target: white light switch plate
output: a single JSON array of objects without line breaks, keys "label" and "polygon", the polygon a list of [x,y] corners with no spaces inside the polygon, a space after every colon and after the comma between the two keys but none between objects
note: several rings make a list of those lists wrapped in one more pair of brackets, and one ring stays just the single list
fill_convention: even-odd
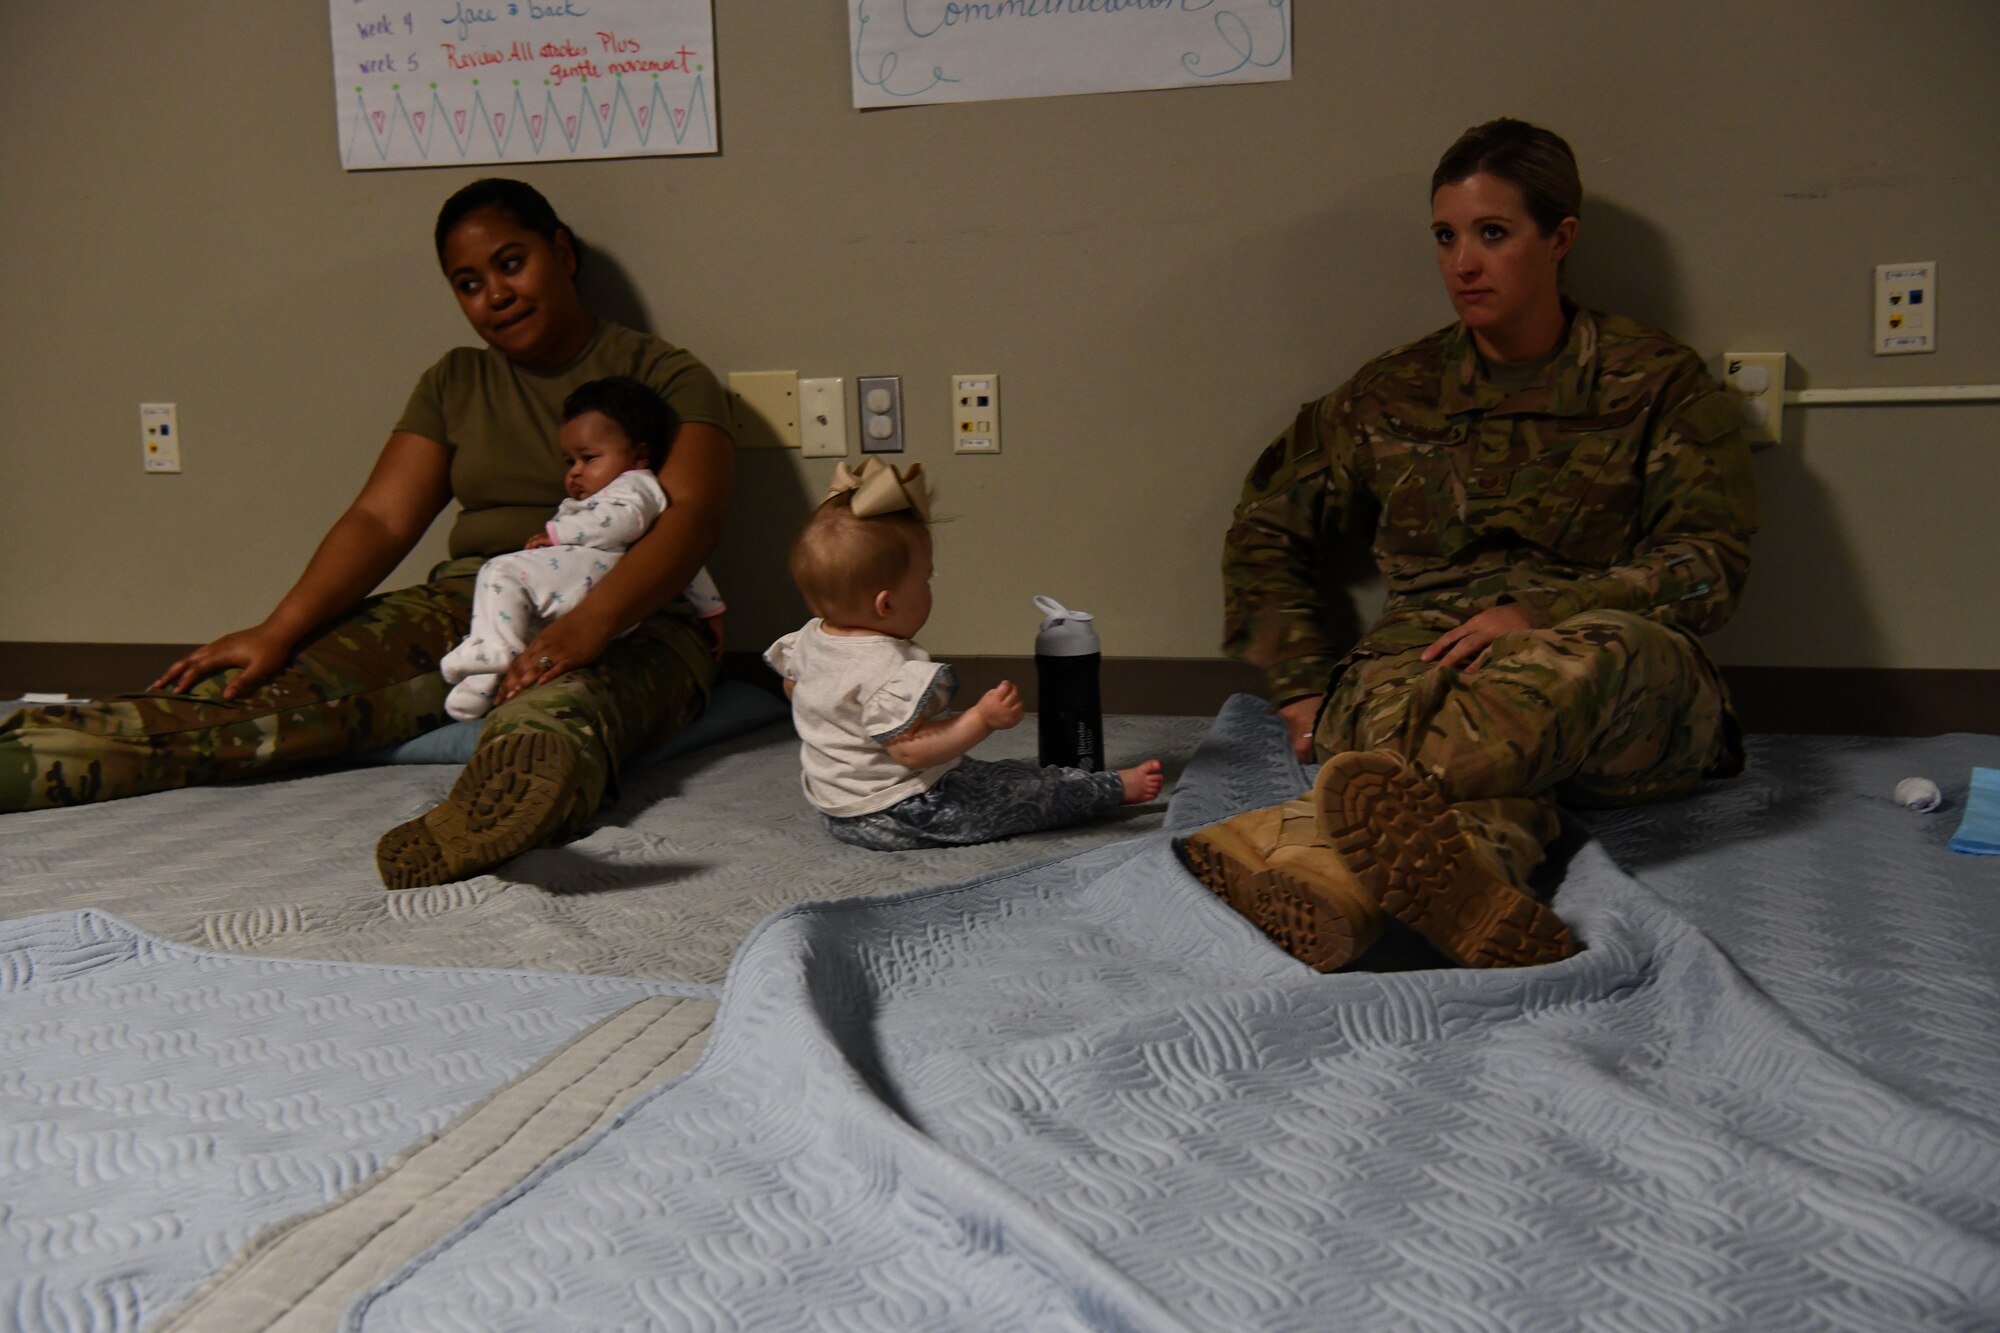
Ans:
[{"label": "white light switch plate", "polygon": [[844,385],[844,377],[802,379],[799,383],[800,421],[802,452],[804,457],[844,457],[849,452]]}]

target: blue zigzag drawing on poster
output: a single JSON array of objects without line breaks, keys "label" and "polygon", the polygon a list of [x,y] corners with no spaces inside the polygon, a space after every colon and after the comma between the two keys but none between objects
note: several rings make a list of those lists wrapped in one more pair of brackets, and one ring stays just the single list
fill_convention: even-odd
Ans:
[{"label": "blue zigzag drawing on poster", "polygon": [[362,86],[356,85],[354,128],[343,154],[343,164],[350,164],[371,145],[378,161],[387,161],[398,129],[407,134],[423,161],[432,160],[433,137],[441,125],[461,161],[471,155],[475,138],[483,130],[498,158],[511,157],[517,133],[524,135],[531,153],[539,156],[552,137],[575,153],[589,125],[596,124],[599,148],[609,149],[617,126],[629,125],[639,150],[647,146],[655,129],[664,123],[677,146],[685,143],[699,125],[701,143],[714,147],[714,133],[705,102],[705,73],[694,76],[685,105],[676,107],[667,100],[656,75],[651,79],[649,94],[636,104],[621,76],[614,76],[614,90],[607,99],[586,79],[578,82],[576,112],[566,115],[558,105],[554,90],[545,90],[542,111],[529,113],[517,80],[512,90],[512,105],[504,112],[489,112],[476,79],[472,107],[449,110],[432,83],[429,106],[412,112],[405,103],[400,84],[392,85],[392,106],[371,110]]}]

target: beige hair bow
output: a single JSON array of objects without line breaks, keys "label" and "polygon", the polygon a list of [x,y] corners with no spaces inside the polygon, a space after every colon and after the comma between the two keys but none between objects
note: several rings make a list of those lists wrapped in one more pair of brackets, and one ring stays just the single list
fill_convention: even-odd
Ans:
[{"label": "beige hair bow", "polygon": [[858,470],[850,469],[844,461],[837,466],[831,486],[821,503],[845,492],[853,492],[849,507],[857,517],[872,517],[907,509],[914,510],[925,523],[929,521],[929,498],[921,464],[912,464],[906,472],[899,474],[895,468],[874,457],[866,458]]}]

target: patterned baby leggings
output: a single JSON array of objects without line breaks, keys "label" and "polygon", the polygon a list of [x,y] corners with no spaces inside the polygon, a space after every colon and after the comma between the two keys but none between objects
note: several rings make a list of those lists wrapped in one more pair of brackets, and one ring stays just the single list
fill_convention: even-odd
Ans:
[{"label": "patterned baby leggings", "polygon": [[889,851],[974,844],[1079,823],[1117,808],[1123,801],[1123,782],[1116,772],[1093,773],[1057,766],[1043,767],[1025,760],[980,761],[966,758],[929,789],[878,812],[848,817],[821,816],[831,834],[841,841],[873,850]]}]

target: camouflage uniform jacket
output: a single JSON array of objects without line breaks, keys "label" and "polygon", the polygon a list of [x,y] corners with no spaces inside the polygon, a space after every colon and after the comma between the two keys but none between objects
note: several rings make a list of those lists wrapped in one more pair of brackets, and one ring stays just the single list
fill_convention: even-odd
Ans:
[{"label": "camouflage uniform jacket", "polygon": [[1389,595],[1382,616],[1353,650],[1355,655],[1405,652],[1501,601],[1522,602],[1546,625],[1597,607],[1635,612],[1694,635],[1714,631],[1731,615],[1748,573],[1748,539],[1757,524],[1754,478],[1737,411],[1693,351],[1659,332],[1619,317],[1575,309],[1566,345],[1527,385],[1512,389],[1491,380],[1468,332],[1456,324],[1372,361],[1336,392],[1304,407],[1290,429],[1264,452],[1250,472],[1225,543],[1225,650],[1266,670],[1274,702],[1326,691],[1343,662],[1320,616],[1328,556],[1342,535],[1369,538]]}]

